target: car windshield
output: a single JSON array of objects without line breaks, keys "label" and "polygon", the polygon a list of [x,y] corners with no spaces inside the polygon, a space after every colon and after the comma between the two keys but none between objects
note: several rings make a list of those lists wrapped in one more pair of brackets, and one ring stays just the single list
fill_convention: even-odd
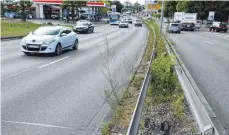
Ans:
[{"label": "car windshield", "polygon": [[128,23],[125,21],[121,21],[121,23]]},{"label": "car windshield", "polygon": [[179,24],[171,24],[171,26],[179,26]]},{"label": "car windshield", "polygon": [[78,21],[77,26],[88,26],[89,25],[88,22],[79,22]]},{"label": "car windshield", "polygon": [[141,20],[136,20],[136,22],[141,22]]},{"label": "car windshield", "polygon": [[111,19],[118,19],[118,15],[110,15]]},{"label": "car windshield", "polygon": [[50,27],[41,27],[37,29],[32,33],[35,35],[58,35],[60,31],[60,28]]}]

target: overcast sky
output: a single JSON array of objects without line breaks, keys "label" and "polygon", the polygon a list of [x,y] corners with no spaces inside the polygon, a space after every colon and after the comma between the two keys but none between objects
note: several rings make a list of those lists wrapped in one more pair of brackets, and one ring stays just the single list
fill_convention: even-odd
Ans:
[{"label": "overcast sky", "polygon": [[[141,4],[144,4],[145,2],[145,0],[129,0],[131,3],[135,3],[137,1]],[[122,3],[126,1],[127,0],[120,0]]]}]

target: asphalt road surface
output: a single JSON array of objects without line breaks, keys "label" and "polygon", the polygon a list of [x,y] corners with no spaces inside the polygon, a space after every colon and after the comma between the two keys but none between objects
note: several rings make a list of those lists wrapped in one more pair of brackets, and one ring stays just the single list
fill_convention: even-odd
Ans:
[{"label": "asphalt road surface", "polygon": [[219,32],[221,33],[210,32],[206,29],[202,29],[197,31],[192,32],[182,31],[181,34],[169,34],[172,40],[176,43],[175,48],[191,74],[198,86],[221,123],[229,134],[229,97],[228,99],[229,91],[229,33]]},{"label": "asphalt road surface", "polygon": [[[1,117],[2,135],[88,135],[99,134],[101,125],[111,109],[104,99],[104,91],[109,85],[105,76],[108,69],[112,72],[112,77],[119,82],[121,86],[126,86],[130,75],[127,69],[130,63],[135,64],[145,47],[145,42],[147,35],[147,29],[143,27],[118,28],[118,26],[103,25],[95,28],[95,33],[91,34],[78,34],[79,42],[79,49],[76,51],[68,51],[61,55],[56,57],[44,55],[37,55],[27,56],[20,51],[20,40],[16,40],[2,41],[1,50],[1,65],[1,109],[2,113]],[[110,62],[110,68],[104,68],[107,57],[107,45],[104,41],[106,36],[109,42],[109,46],[112,56],[112,62]]]}]

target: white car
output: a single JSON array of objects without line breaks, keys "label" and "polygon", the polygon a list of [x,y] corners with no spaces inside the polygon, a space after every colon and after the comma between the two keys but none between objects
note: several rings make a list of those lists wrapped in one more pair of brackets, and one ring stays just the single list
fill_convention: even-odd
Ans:
[{"label": "white car", "polygon": [[121,20],[119,24],[119,28],[124,28],[122,27],[127,28],[129,27],[129,26],[128,22],[125,20]]},{"label": "white car", "polygon": [[70,49],[77,50],[78,48],[78,40],[77,35],[76,33],[72,31],[72,29],[68,27],[58,26],[42,26],[44,27],[39,27],[39,28],[32,32],[22,39],[21,44],[21,49],[25,54],[29,55],[32,53],[53,53],[56,55],[60,55],[62,51],[66,49]]}]

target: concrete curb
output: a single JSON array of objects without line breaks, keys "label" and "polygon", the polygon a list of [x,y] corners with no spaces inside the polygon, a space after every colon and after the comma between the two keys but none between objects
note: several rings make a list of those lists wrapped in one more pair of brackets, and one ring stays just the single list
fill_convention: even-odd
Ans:
[{"label": "concrete curb", "polygon": [[9,40],[13,40],[20,39],[26,36],[25,34],[24,36],[20,36],[6,37],[1,37],[1,40],[4,41]]}]

